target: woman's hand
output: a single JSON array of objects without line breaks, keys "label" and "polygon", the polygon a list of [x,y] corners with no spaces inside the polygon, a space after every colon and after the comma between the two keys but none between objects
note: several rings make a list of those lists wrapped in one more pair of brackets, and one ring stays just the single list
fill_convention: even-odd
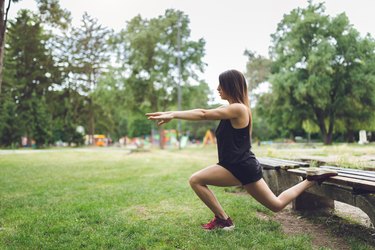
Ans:
[{"label": "woman's hand", "polygon": [[163,124],[167,123],[173,119],[173,116],[171,112],[157,112],[153,113],[147,113],[146,116],[147,116],[149,120],[154,120],[158,121],[157,123],[159,126]]}]

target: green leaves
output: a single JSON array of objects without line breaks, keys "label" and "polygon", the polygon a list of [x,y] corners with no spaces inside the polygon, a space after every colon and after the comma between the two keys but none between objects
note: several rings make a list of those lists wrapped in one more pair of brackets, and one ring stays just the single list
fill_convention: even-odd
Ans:
[{"label": "green leaves", "polygon": [[[54,62],[51,50],[47,46],[47,41],[49,38],[42,26],[39,17],[28,11],[24,10],[19,12],[16,20],[11,22],[7,38],[7,51],[5,61],[4,95],[3,95],[5,108],[4,119],[0,122],[3,129],[0,133],[2,136],[1,145],[9,146],[15,143],[19,143],[21,136],[25,136],[35,139],[37,146],[42,146],[51,140],[51,110],[49,110],[46,101],[46,97],[52,85],[58,80],[60,75]],[[9,121],[9,117],[13,117],[17,122],[17,126],[13,126],[13,122]]]},{"label": "green leaves", "polygon": [[[123,69],[130,73],[126,79],[126,84],[134,99],[135,109],[144,104],[144,111],[154,111],[168,108],[171,104],[176,102],[176,90],[179,83],[177,63],[178,55],[181,59],[182,76],[183,84],[188,84],[193,80],[199,80],[195,72],[203,70],[204,42],[202,39],[198,41],[189,41],[190,32],[188,25],[189,22],[188,17],[181,12],[173,10],[166,10],[165,15],[147,20],[138,15],[129,21],[126,28],[122,30],[117,39],[118,43],[117,45],[123,53],[118,55],[118,60],[122,65]],[[180,26],[181,46],[178,53],[178,45],[177,34]]]},{"label": "green leaves", "polygon": [[[23,10],[9,28],[6,54],[4,92],[8,99],[3,102],[13,102],[20,121],[17,133],[18,137],[22,135],[35,139],[42,144],[51,141],[63,140],[68,143],[80,141],[75,132],[76,126],[84,126],[87,134],[101,133],[109,135],[116,139],[131,133],[138,135],[150,129],[151,125],[144,117],[144,113],[157,110],[176,109],[177,103],[177,86],[181,84],[183,98],[182,107],[187,108],[194,104],[203,106],[207,105],[209,93],[208,85],[199,78],[198,74],[203,71],[205,65],[203,61],[205,41],[201,39],[196,41],[190,40],[189,17],[179,11],[166,10],[165,14],[151,19],[144,19],[139,15],[129,21],[122,31],[116,34],[104,27],[94,18],[84,13],[80,27],[70,27],[69,12],[60,8],[57,0],[38,0],[39,14]],[[136,119],[143,119],[148,123],[140,130],[135,123]],[[5,129],[9,120],[5,114],[0,123],[0,130]],[[181,61],[181,82],[177,65],[178,57]],[[67,28],[53,35],[56,27]],[[46,126],[46,131],[37,126]],[[177,36],[180,31],[180,42]]]},{"label": "green leaves", "polygon": [[[279,113],[273,114],[277,116],[284,116],[283,113],[292,111],[300,116],[292,119],[300,124],[305,120],[313,121],[319,128],[326,144],[330,144],[335,124],[342,120],[348,121],[346,129],[351,130],[355,120],[361,119],[363,124],[371,120],[371,115],[367,112],[367,108],[375,108],[373,101],[375,94],[374,88],[375,82],[373,78],[375,73],[373,69],[369,69],[367,65],[373,65],[375,44],[373,40],[369,37],[362,38],[353,27],[344,13],[332,18],[324,14],[324,5],[310,3],[306,9],[295,9],[289,14],[284,16],[283,20],[279,23],[277,31],[272,35],[273,43],[271,54],[274,63],[272,67],[273,71],[272,82],[273,95],[276,99],[274,103],[278,105]],[[288,114],[288,118],[294,117]]]}]

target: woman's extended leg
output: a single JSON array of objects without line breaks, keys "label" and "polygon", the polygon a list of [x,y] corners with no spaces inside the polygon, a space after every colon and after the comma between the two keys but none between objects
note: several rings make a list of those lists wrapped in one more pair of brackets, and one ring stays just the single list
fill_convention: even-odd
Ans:
[{"label": "woman's extended leg", "polygon": [[275,195],[270,189],[266,183],[263,178],[256,182],[248,184],[244,186],[247,192],[251,195],[258,201],[265,206],[275,212],[277,212],[281,210],[287,205],[299,196],[301,193],[315,184],[315,182],[311,181],[305,180],[288,189],[283,192],[277,197]]},{"label": "woman's extended leg", "polygon": [[227,219],[228,217],[213,193],[206,185],[211,185],[224,187],[241,185],[241,183],[227,170],[221,166],[217,165],[213,165],[199,171],[195,173],[190,177],[189,182],[192,188],[198,196],[207,206],[215,215],[222,219]]}]

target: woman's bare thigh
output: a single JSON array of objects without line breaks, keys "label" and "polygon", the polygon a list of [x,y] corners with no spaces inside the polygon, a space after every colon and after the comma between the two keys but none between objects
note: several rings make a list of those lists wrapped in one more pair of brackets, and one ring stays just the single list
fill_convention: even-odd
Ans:
[{"label": "woman's bare thigh", "polygon": [[240,181],[231,174],[228,170],[223,167],[219,165],[215,164],[207,167],[197,172],[192,175],[191,179],[194,179],[200,183],[206,185],[221,186],[219,187],[236,186],[241,185]]},{"label": "woman's bare thigh", "polygon": [[259,202],[265,206],[271,209],[280,205],[280,202],[273,192],[271,190],[263,178],[256,182],[248,184],[244,186],[245,190]]}]

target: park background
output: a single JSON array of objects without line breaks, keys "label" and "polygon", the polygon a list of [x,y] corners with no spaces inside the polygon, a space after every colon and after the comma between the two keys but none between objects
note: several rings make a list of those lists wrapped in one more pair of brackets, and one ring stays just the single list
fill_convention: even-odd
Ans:
[{"label": "park background", "polygon": [[[203,32],[202,37],[192,37],[191,22],[189,15],[179,9],[166,9],[155,16],[146,18],[140,13],[127,20],[120,20],[123,26],[114,28],[103,26],[96,17],[87,12],[74,19],[68,9],[57,1],[27,1],[34,3],[35,8],[18,11],[8,22],[5,42],[4,65],[1,88],[0,144],[4,147],[44,147],[58,144],[80,145],[84,143],[83,136],[88,135],[92,145],[94,135],[103,135],[114,143],[125,137],[133,138],[162,134],[162,130],[144,118],[145,113],[153,111],[215,107],[222,105],[216,95],[217,77],[222,71],[215,72],[215,78],[207,80],[203,77],[206,68],[212,70],[221,61],[233,60],[227,53],[234,53],[229,43],[215,53],[215,62],[205,63],[207,43]],[[249,85],[254,120],[253,141],[266,141],[310,139],[328,144],[335,142],[359,142],[359,130],[365,130],[369,141],[373,141],[375,96],[374,69],[374,41],[371,28],[359,32],[344,12],[327,15],[324,3],[302,1],[305,6],[292,8],[277,20],[268,38],[268,55],[262,55],[249,45],[242,47],[238,56],[246,59],[243,66],[235,66],[245,74]],[[195,123],[174,121],[163,128],[178,130],[177,138],[189,135],[189,141],[201,141],[208,130],[215,130],[216,122],[205,122]],[[228,14],[216,27],[215,32],[226,39],[237,41],[248,31],[235,29],[238,20]],[[354,20],[358,20],[358,13],[367,13],[365,3],[358,6]],[[10,8],[21,8],[24,1],[15,1]],[[257,5],[249,3],[248,8],[251,14]],[[235,14],[239,7],[235,3],[231,9]],[[257,40],[257,32],[251,32],[252,40]],[[232,61],[223,70],[231,68]],[[238,44],[232,43],[238,52]],[[159,129],[158,133],[151,132]]]},{"label": "park background", "polygon": [[[256,155],[294,159],[306,157],[312,160],[330,162],[344,167],[359,168],[374,167],[375,105],[375,46],[373,26],[364,26],[357,20],[365,18],[365,24],[372,23],[372,2],[356,0],[356,7],[348,8],[348,1],[285,1],[285,6],[278,1],[265,1],[263,16],[268,10],[279,19],[267,25],[263,18],[249,19],[246,10],[256,13],[258,4],[253,1],[235,1],[230,5],[215,1],[187,5],[187,9],[160,0],[161,9],[142,2],[149,9],[156,9],[158,13],[139,11],[127,18],[123,17],[119,27],[106,26],[90,12],[73,15],[65,1],[48,0],[28,1],[12,1],[3,41],[0,96],[0,145],[4,150],[0,150],[0,248],[49,248],[53,249],[98,248],[139,249],[233,249],[234,244],[238,249],[310,249],[318,246],[334,249],[370,249],[374,244],[371,229],[357,230],[357,226],[347,227],[352,222],[332,217],[314,220],[332,229],[331,233],[314,234],[301,228],[298,234],[286,235],[272,213],[236,189],[214,189],[229,212],[235,216],[238,229],[231,236],[218,233],[203,235],[197,228],[211,216],[188,187],[187,179],[194,172],[217,161],[214,141],[210,136],[218,123],[214,121],[188,122],[174,121],[160,128],[143,115],[152,111],[218,107],[224,103],[216,98],[217,76],[224,70],[235,68],[243,72],[247,78],[253,115],[253,149]],[[262,40],[262,49],[252,44],[230,43],[246,40],[249,32],[253,41]],[[190,9],[200,9],[198,22]],[[79,7],[95,3],[74,1]],[[246,25],[258,27],[256,31],[248,32]],[[127,13],[127,8],[118,6],[117,11]],[[207,29],[206,23],[213,23],[215,28]],[[1,1],[6,11],[8,1]],[[335,9],[334,5],[341,5],[342,11]],[[219,19],[213,19],[216,8]],[[196,33],[200,25],[206,29]],[[244,26],[236,27],[238,19]],[[182,139],[186,147],[180,150]],[[216,43],[220,45],[215,48],[208,46]],[[102,12],[111,12],[103,6]]]}]

